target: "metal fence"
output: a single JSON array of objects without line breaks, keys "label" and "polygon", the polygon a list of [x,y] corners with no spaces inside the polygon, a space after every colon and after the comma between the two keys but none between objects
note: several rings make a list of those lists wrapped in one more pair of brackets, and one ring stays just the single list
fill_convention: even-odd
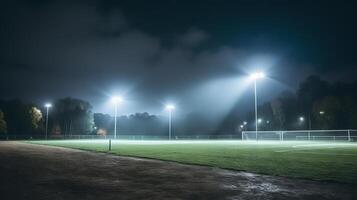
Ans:
[{"label": "metal fence", "polygon": [[[241,140],[241,136],[240,133],[238,134],[213,135],[182,135],[172,136],[171,140]],[[114,139],[114,135],[49,135],[47,139],[50,140],[83,139]],[[168,135],[117,135],[116,139],[121,140],[119,139],[126,140],[168,140]],[[43,135],[13,135],[9,134],[7,135],[0,135],[0,140],[42,140],[47,138]]]},{"label": "metal fence", "polygon": [[[320,141],[357,141],[357,130],[298,130],[294,131],[257,131],[259,132],[251,131],[244,131],[240,133],[232,134],[224,134],[206,135],[202,134],[182,135],[176,135],[172,136],[172,140],[271,140],[290,141],[297,140]],[[49,135],[47,139],[51,140],[90,139],[114,139],[114,135],[102,135],[83,134],[79,135]],[[141,135],[137,134],[129,135],[123,135],[119,134],[121,135],[117,135],[116,139],[129,140],[168,140],[168,135]],[[45,135],[25,135],[27,134],[18,135],[6,134],[8,135],[0,134],[0,140],[41,140],[46,139]]]},{"label": "metal fence", "polygon": [[241,136],[242,140],[278,140],[282,141],[297,140],[320,141],[357,141],[357,130],[348,129],[346,130],[305,130],[283,131],[243,131]]}]

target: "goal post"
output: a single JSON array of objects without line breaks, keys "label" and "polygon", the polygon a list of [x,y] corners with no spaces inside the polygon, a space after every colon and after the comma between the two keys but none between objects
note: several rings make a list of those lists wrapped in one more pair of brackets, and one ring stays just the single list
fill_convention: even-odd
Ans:
[{"label": "goal post", "polygon": [[357,141],[357,130],[292,130],[290,131],[242,131],[242,140],[268,140],[291,141],[328,141],[347,141],[351,142],[353,141]]}]

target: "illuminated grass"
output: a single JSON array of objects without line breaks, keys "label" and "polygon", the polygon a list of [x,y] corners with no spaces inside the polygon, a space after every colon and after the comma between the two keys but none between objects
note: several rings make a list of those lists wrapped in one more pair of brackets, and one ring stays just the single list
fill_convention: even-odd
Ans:
[{"label": "illuminated grass", "polygon": [[[311,142],[258,142],[224,141],[199,141],[193,140],[191,141],[117,141],[113,142],[111,153],[128,156],[133,156],[173,161],[182,163],[204,165],[222,168],[246,171],[265,174],[304,178],[319,180],[326,180],[357,184],[357,143],[333,143]],[[42,144],[97,151],[104,152],[108,152],[108,140],[58,140],[54,141],[31,141],[31,143]]]}]

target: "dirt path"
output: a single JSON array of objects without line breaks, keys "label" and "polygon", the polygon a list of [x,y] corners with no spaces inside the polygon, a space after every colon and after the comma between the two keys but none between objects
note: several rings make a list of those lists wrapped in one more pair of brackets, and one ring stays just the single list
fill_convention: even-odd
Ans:
[{"label": "dirt path", "polygon": [[95,153],[56,147],[50,147],[14,142],[0,142],[0,199],[37,199],[49,199],[53,200],[60,199],[70,200],[79,199],[265,199],[352,199],[353,196],[357,196],[356,186],[276,177],[204,167],[179,164],[171,162],[167,162],[144,159],[121,157],[103,153]]}]

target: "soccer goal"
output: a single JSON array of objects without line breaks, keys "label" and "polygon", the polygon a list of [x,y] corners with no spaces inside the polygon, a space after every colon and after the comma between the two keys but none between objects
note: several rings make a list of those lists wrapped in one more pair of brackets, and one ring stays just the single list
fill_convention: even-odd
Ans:
[{"label": "soccer goal", "polygon": [[243,140],[269,140],[292,141],[296,141],[300,140],[307,141],[348,141],[352,142],[353,141],[357,141],[357,130],[296,130],[292,131],[243,131],[241,136]]}]

